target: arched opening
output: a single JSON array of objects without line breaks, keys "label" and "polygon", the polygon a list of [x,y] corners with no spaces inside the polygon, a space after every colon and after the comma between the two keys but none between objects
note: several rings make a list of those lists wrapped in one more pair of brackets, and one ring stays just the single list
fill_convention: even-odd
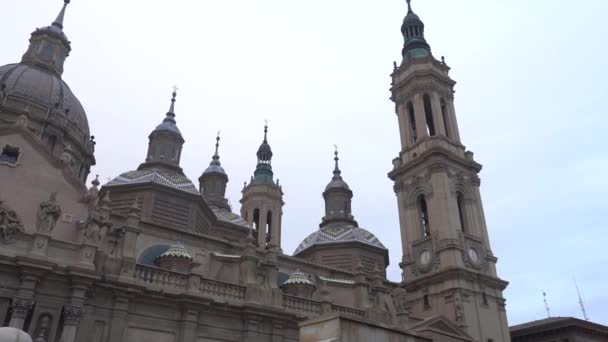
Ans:
[{"label": "arched opening", "polygon": [[423,103],[424,107],[427,130],[427,131],[431,137],[432,136],[436,135],[435,125],[434,122],[430,96],[428,94],[424,94],[423,99]]},{"label": "arched opening", "polygon": [[418,138],[417,133],[415,116],[413,103],[412,102],[408,102],[407,107],[409,123],[410,136],[412,137],[412,143],[416,142]]},{"label": "arched opening", "polygon": [[450,138],[451,137],[449,125],[449,122],[447,114],[447,105],[444,99],[442,98],[440,101],[441,112],[444,126],[445,128],[445,133],[446,137]]},{"label": "arched opening", "polygon": [[272,229],[271,229],[273,221],[273,215],[272,211],[268,211],[267,216],[267,223],[266,227],[267,231],[267,242],[270,242],[272,237]]},{"label": "arched opening", "polygon": [[260,210],[256,208],[255,210],[254,208],[253,219],[253,226],[256,231],[259,229],[260,221]]},{"label": "arched opening", "polygon": [[457,202],[459,217],[461,230],[464,232],[468,232],[468,228],[466,222],[465,211],[465,207],[464,196],[461,192],[457,192]]},{"label": "arched opening", "polygon": [[156,267],[155,260],[156,258],[166,252],[170,247],[169,245],[155,245],[145,249],[143,252],[141,252],[137,260],[137,264],[147,266]]},{"label": "arched opening", "polygon": [[54,156],[56,146],[57,144],[57,136],[53,135],[52,135],[48,137],[48,145],[51,152],[51,154],[53,154]]},{"label": "arched opening", "polygon": [[420,195],[418,198],[418,206],[420,222],[420,225],[422,232],[423,237],[427,237],[431,235],[430,227],[430,223],[428,211],[427,203],[426,199],[424,195]]}]

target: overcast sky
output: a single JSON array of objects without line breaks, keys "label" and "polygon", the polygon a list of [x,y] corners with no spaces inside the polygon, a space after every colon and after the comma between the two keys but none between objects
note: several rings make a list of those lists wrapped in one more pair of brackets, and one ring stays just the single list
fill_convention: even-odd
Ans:
[{"label": "overcast sky", "polygon": [[[322,191],[331,178],[333,145],[339,144],[343,176],[354,192],[353,212],[360,225],[375,233],[390,250],[389,279],[399,281],[401,250],[396,200],[387,173],[400,148],[397,121],[389,94],[392,61],[399,61],[403,40],[399,29],[407,8],[404,0],[254,0],[195,1],[191,0],[73,0],[66,17],[65,30],[74,48],[67,62],[64,77],[87,111],[91,130],[98,140],[94,173],[99,173],[103,182],[138,166],[145,158],[148,135],[166,114],[173,84],[180,86],[176,108],[178,126],[186,139],[181,165],[194,184],[211,159],[216,131],[221,130],[221,160],[230,177],[229,198],[237,213],[243,182],[250,178],[256,163],[255,153],[262,139],[264,119],[270,120],[269,141],[274,151],[273,168],[285,191],[283,250],[288,253],[317,228],[323,213]],[[557,1],[553,0],[413,0],[413,7],[426,24],[426,37],[436,57],[445,56],[456,82],[456,107],[463,142],[484,166],[481,176],[486,217],[500,277],[511,282],[506,292],[510,325],[546,317],[541,293],[546,290],[552,315],[581,317],[573,278],[577,278],[590,319],[608,325],[608,245],[606,216],[608,212],[607,89],[606,47],[608,0]],[[2,3],[0,64],[16,63],[25,51],[33,28],[50,24],[61,6],[60,0],[21,0]]]}]

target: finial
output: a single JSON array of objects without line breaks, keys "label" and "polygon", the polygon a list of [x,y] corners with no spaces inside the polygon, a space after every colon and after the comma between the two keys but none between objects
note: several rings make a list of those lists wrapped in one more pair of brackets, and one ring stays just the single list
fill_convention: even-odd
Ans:
[{"label": "finial", "polygon": [[65,13],[67,6],[70,2],[70,0],[64,0],[64,4],[62,8],[54,22],[53,21],[52,25],[57,27],[61,29],[63,29],[63,25],[65,14]]},{"label": "finial", "polygon": [[264,142],[267,142],[267,138],[268,126],[268,121],[266,118],[265,122],[264,131]]},{"label": "finial", "polygon": [[335,150],[334,153],[335,157],[334,158],[335,164],[335,168],[333,172],[335,177],[339,177],[341,173],[341,169],[340,171],[338,161],[339,161],[338,152],[338,146],[336,145],[334,145]]},{"label": "finial", "polygon": [[413,12],[411,6],[411,0],[406,0],[408,5],[408,13],[412,13]]},{"label": "finial", "polygon": [[98,174],[97,174],[95,179],[91,182],[93,186],[97,187],[98,186],[100,185],[99,176]]},{"label": "finial", "polygon": [[220,132],[219,129],[217,135],[216,140],[215,151],[215,155],[218,155],[218,151],[220,138]]}]

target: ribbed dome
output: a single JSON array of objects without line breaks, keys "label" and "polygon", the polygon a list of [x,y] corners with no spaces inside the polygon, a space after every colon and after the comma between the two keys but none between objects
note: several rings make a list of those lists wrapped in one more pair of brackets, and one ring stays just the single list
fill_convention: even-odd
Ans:
[{"label": "ribbed dome", "polygon": [[[86,143],[89,139],[90,134],[88,120],[84,109],[80,102],[60,76],[53,72],[30,64],[22,63],[18,64],[11,64],[0,67],[0,87],[8,97],[5,106],[21,113],[25,108],[30,108],[32,104],[39,107],[37,112],[44,113],[50,112],[53,114],[39,119],[47,119],[65,127],[68,132],[73,134],[80,142]],[[35,115],[36,110],[30,109],[31,114]]]}]

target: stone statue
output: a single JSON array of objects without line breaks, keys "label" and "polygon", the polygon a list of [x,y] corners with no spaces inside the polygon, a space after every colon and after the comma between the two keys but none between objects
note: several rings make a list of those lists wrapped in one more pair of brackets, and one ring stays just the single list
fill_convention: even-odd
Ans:
[{"label": "stone statue", "polygon": [[74,160],[72,153],[73,151],[70,145],[67,145],[63,151],[60,156],[60,159],[63,165],[68,169],[73,169],[75,163]]},{"label": "stone statue", "polygon": [[3,201],[0,200],[0,240],[5,243],[13,242],[12,241],[14,237],[17,232],[24,232],[22,224],[15,211],[9,209],[3,206]]},{"label": "stone statue", "polygon": [[62,211],[60,206],[56,199],[57,193],[53,192],[50,196],[49,200],[45,201],[40,204],[37,216],[37,231],[44,233],[49,233],[53,231],[58,220],[61,215]]},{"label": "stone statue", "polygon": [[112,224],[109,219],[109,215],[110,214],[98,209],[94,209],[96,210],[91,211],[87,220],[83,222],[83,235],[86,241],[97,244],[101,241],[107,232],[109,228],[111,228]]},{"label": "stone statue", "polygon": [[465,324],[465,315],[464,308],[460,294],[456,294],[455,297],[455,302],[454,306],[455,310],[455,322],[460,326],[466,325]]}]

